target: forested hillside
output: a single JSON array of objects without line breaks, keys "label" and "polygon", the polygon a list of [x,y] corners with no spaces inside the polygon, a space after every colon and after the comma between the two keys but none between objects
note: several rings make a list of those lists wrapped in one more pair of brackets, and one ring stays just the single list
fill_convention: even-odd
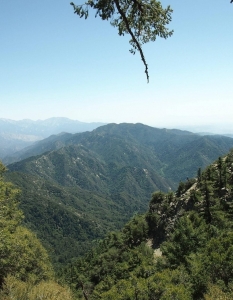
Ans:
[{"label": "forested hillside", "polygon": [[121,231],[109,233],[105,239],[101,241],[97,247],[90,251],[86,257],[78,260],[67,266],[63,273],[64,280],[70,284],[80,298],[84,295],[90,299],[174,299],[205,299],[212,300],[233,298],[233,181],[233,150],[227,156],[220,158],[203,171],[199,170],[197,178],[181,183],[175,193],[167,193],[158,192],[154,193],[150,202],[148,212],[143,215],[136,215],[125,225]]},{"label": "forested hillside", "polygon": [[32,300],[43,299],[50,300],[54,299],[61,300],[61,299],[72,300],[72,296],[70,290],[61,286],[55,282],[55,278],[53,270],[46,251],[42,246],[40,242],[37,238],[34,233],[22,226],[23,213],[18,208],[18,200],[19,192],[11,183],[3,181],[3,176],[6,168],[0,163],[0,250],[0,300],[7,300],[15,299],[20,300]]},{"label": "forested hillside", "polygon": [[[121,124],[110,124],[99,127],[91,132],[86,132],[74,134],[65,133],[51,136],[28,147],[16,153],[14,157],[9,157],[4,160],[5,165],[13,162],[21,160],[72,145],[81,145],[96,154],[100,158],[108,163],[127,164],[132,166],[136,166],[141,163],[141,158],[145,155],[145,159],[159,174],[172,182],[174,187],[181,181],[189,177],[195,176],[196,171],[199,167],[204,168],[218,157],[227,153],[233,146],[233,138],[216,135],[202,136],[186,131],[155,128],[141,124],[131,124],[123,123]],[[153,163],[150,157],[153,157]]]},{"label": "forested hillside", "polygon": [[123,163],[107,163],[99,158],[91,151],[81,146],[70,146],[55,151],[8,166],[11,171],[6,174],[7,178],[19,187],[22,191],[20,208],[24,211],[26,225],[37,233],[52,254],[55,262],[62,263],[73,257],[84,254],[89,248],[92,241],[103,236],[109,231],[123,226],[134,213],[145,211],[149,197],[155,189],[169,190],[169,182],[159,176],[152,168],[146,160],[137,153],[137,159],[143,163],[134,167]]},{"label": "forested hillside", "polygon": [[[229,150],[233,145],[233,139],[219,136],[201,137],[187,131],[158,129],[140,124],[111,124],[101,127],[91,132],[76,134],[65,134],[54,136],[40,142],[27,153],[32,155],[46,151],[45,153],[33,156],[8,166],[7,178],[19,187],[22,191],[20,205],[25,215],[25,224],[31,229],[36,232],[51,255],[55,264],[64,264],[72,258],[84,254],[96,241],[110,231],[121,228],[135,213],[141,213],[146,211],[152,193],[159,190],[165,192],[175,190],[181,178],[185,179],[197,173],[198,168],[204,166]],[[71,246],[66,247],[67,243]]]},{"label": "forested hillside", "polygon": [[[96,241],[95,245],[85,244],[83,253],[87,252],[86,256],[75,259],[57,273],[60,282],[67,285],[72,289],[74,297],[67,288],[57,284],[54,280],[53,271],[46,252],[33,233],[22,226],[22,214],[18,208],[19,193],[12,184],[3,181],[4,168],[1,164],[0,179],[1,230],[0,235],[1,283],[0,296],[5,300],[14,298],[18,299],[37,300],[38,296],[68,299],[129,299],[145,300],[154,299],[233,299],[233,254],[233,149],[227,156],[220,157],[203,171],[198,168],[197,177],[179,183],[176,192],[166,192],[158,191],[153,194],[146,214],[137,214],[119,231],[110,231],[103,240]],[[31,224],[33,228],[33,217],[37,215],[38,227],[43,227],[51,239],[50,247],[62,237],[60,247],[67,247],[66,256],[75,245],[71,242],[85,240],[90,233],[91,239],[102,236],[97,231],[101,224],[97,217],[99,211],[94,211],[104,203],[96,198],[98,205],[92,208],[91,202],[86,198],[81,205],[88,207],[90,215],[73,211],[65,196],[66,190],[50,184],[50,179],[39,179],[34,175],[30,175],[26,171],[22,177],[16,172],[6,174],[6,179],[10,174],[26,190],[31,201],[21,203],[27,206],[32,217]],[[111,230],[107,220],[115,217],[113,207],[117,204],[112,201],[112,213],[110,206],[106,209],[106,224],[102,224],[104,229]],[[27,185],[27,176],[34,180],[34,187]],[[45,195],[50,191],[53,196],[49,203]],[[54,260],[55,264],[67,260],[61,255],[58,261]],[[76,200],[69,194],[70,200],[73,206]],[[60,210],[56,212],[58,197]],[[81,188],[77,193],[78,198],[82,192]],[[65,237],[68,232],[73,239]],[[77,228],[71,228],[76,222]],[[49,222],[43,223],[47,217]],[[47,184],[47,191],[43,188]],[[71,219],[76,215],[77,219]]]}]

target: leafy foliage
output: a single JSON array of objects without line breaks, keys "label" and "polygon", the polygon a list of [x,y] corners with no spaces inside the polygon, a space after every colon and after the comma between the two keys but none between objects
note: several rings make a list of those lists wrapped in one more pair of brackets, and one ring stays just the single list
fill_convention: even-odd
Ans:
[{"label": "leafy foliage", "polygon": [[[164,192],[174,190],[179,180],[196,173],[196,166],[203,168],[202,157],[206,157],[205,163],[214,157],[215,159],[233,146],[233,139],[223,137],[200,137],[189,132],[174,130],[158,129],[140,124],[109,124],[93,131],[77,134],[64,134],[57,136],[53,136],[36,144],[34,148],[29,149],[27,155],[41,154],[40,155],[28,158],[8,166],[7,178],[22,190],[20,201],[20,207],[23,211],[25,216],[24,222],[26,226],[35,232],[51,255],[54,265],[58,267],[65,264],[73,258],[84,254],[94,245],[96,240],[105,236],[107,232],[121,228],[135,213],[145,212],[148,206],[148,200],[153,192],[160,190]],[[165,226],[170,227],[169,218],[178,212],[181,206],[180,201],[176,200],[175,195],[170,195],[165,202],[170,211],[165,207],[161,210],[162,220],[157,213],[150,212],[151,220],[160,219],[157,237],[157,246],[163,240]],[[189,190],[194,182],[191,178],[179,185],[176,196],[180,195]],[[200,146],[197,157],[192,156],[196,153],[195,140]],[[189,149],[189,157],[183,157],[184,149]],[[208,214],[208,207],[206,204],[203,208],[203,213]],[[179,168],[173,175],[173,168]],[[224,184],[225,177],[223,171],[222,178]]]},{"label": "leafy foliage", "polygon": [[23,218],[23,214],[18,208],[19,191],[10,183],[4,181],[4,173],[6,169],[0,162],[0,298],[6,300],[14,299],[21,300],[33,300],[44,299],[48,300],[63,299],[72,300],[72,296],[69,290],[52,281],[54,278],[54,273],[47,253],[35,235],[30,231],[21,225]]},{"label": "leafy foliage", "polygon": [[6,300],[16,299],[19,300],[72,300],[73,298],[72,294],[69,288],[60,285],[53,281],[42,281],[36,284],[32,284],[29,282],[25,282],[18,279],[12,276],[8,276],[5,280],[3,288],[0,292],[1,299]]},{"label": "leafy foliage", "polygon": [[[111,232],[101,241],[97,241],[97,247],[90,250],[85,257],[74,260],[58,274],[72,289],[78,299],[84,297],[88,299],[136,299],[140,300],[163,299],[232,299],[233,275],[233,218],[233,150],[227,156],[220,158],[202,172],[198,170],[198,178],[194,180],[190,179],[180,184],[176,193],[155,192],[152,196],[147,214],[141,215],[136,215],[118,232]],[[46,280],[52,278],[52,273],[47,254],[34,235],[29,231],[21,226],[23,215],[17,208],[18,190],[11,184],[3,181],[3,174],[6,168],[0,164],[0,211],[1,215],[0,250],[0,277],[2,288],[0,296],[7,300],[16,295],[29,300],[36,299],[38,294],[43,298],[45,294],[52,299],[57,296],[56,291],[60,290],[60,294],[67,298],[72,297],[69,290]],[[62,212],[56,224],[64,223],[63,232],[72,232],[71,223],[66,229],[65,224],[69,222],[68,206],[66,212]],[[65,199],[60,196],[64,193],[60,187],[52,187],[47,180],[47,188],[51,187],[53,191],[53,196],[58,195],[64,201],[61,205],[65,205]],[[43,205],[47,204],[42,193],[39,198]],[[74,238],[77,230],[73,230]],[[39,253],[40,259],[35,255]],[[38,180],[37,176],[32,178]],[[156,247],[160,247],[161,252]]]},{"label": "leafy foliage", "polygon": [[[210,251],[209,259],[216,256],[212,246],[204,242],[221,240],[226,246],[216,248],[229,254],[224,257],[223,266],[231,265],[231,257],[228,251],[230,243],[226,240],[232,228],[232,185],[233,181],[232,154],[219,159],[204,171],[199,170],[197,179],[187,179],[179,184],[177,191],[166,193],[173,184],[160,176],[167,176],[177,161],[171,166],[172,156],[182,154],[189,144],[202,138],[187,132],[159,130],[139,124],[110,124],[92,132],[74,135],[62,135],[62,140],[52,137],[54,144],[48,143],[44,149],[57,149],[8,166],[11,171],[4,176],[22,189],[20,205],[25,215],[24,224],[36,233],[48,250],[56,268],[62,264],[71,263],[60,274],[76,293],[79,298],[87,294],[94,299],[113,297],[114,292],[123,299],[127,297],[142,299],[167,298],[179,295],[179,299],[198,299],[212,293],[211,289],[217,287],[223,293],[231,295],[230,270],[226,270],[226,275],[216,272],[211,276],[209,267],[213,262],[205,258]],[[34,237],[24,229],[17,231],[17,235],[22,238],[18,249],[12,247],[12,275],[20,280],[31,281],[35,276],[33,266],[34,259],[28,261],[28,272],[21,268],[13,270],[17,266],[14,251],[26,252],[29,247],[34,254],[35,247],[29,246]],[[210,138],[204,137],[203,149],[199,149],[198,157],[206,159],[207,152],[217,158],[219,154],[227,150],[232,144],[232,139]],[[197,150],[191,146],[187,161],[179,157],[178,162],[182,162],[174,178],[181,178],[181,168],[186,172],[192,166],[204,167],[196,162],[191,154]],[[14,216],[9,223],[14,228],[16,221],[20,223],[22,217],[16,208]],[[161,190],[153,194],[149,207],[149,211],[143,216],[134,213],[146,211],[147,201],[153,190]],[[14,187],[4,182],[3,195],[13,194]],[[121,231],[109,234],[102,242],[97,241],[108,232],[121,227],[128,222]],[[87,253],[87,258],[70,259]],[[158,248],[162,249],[163,257],[158,257],[159,252]],[[209,150],[211,143],[215,144],[214,151]],[[40,142],[41,149],[47,144]],[[98,249],[89,250],[96,244]],[[215,265],[222,266],[218,259]],[[24,264],[24,254],[20,265]],[[132,215],[136,216],[128,223]]]},{"label": "leafy foliage", "polygon": [[155,0],[133,0],[129,1],[119,0],[88,0],[84,5],[75,5],[72,1],[71,4],[74,8],[74,12],[81,18],[83,17],[87,18],[89,14],[89,8],[94,9],[96,13],[95,16],[99,16],[103,20],[110,20],[111,26],[117,27],[119,36],[130,34],[130,40],[129,42],[132,47],[129,51],[133,54],[138,51],[145,67],[145,73],[149,82],[148,66],[142,50],[142,45],[150,41],[155,41],[157,36],[161,37],[165,39],[172,35],[173,31],[169,31],[166,26],[170,23],[172,10],[170,6],[164,9],[159,1]]},{"label": "leafy foliage", "polygon": [[[233,183],[233,150],[226,157],[220,158],[205,170],[199,173],[198,179],[193,181],[193,185],[180,190],[180,197],[173,193],[166,194],[161,192],[154,193],[151,200],[149,210],[145,215],[136,216],[119,232],[111,233],[94,249],[84,258],[74,262],[66,268],[63,274],[78,295],[82,296],[81,284],[91,299],[136,299],[140,300],[163,299],[232,299],[233,276],[232,272],[233,266],[233,223],[232,219]],[[159,245],[162,252],[162,257],[157,250],[152,248]]]},{"label": "leafy foliage", "polygon": [[25,228],[20,225],[23,217],[22,212],[18,210],[18,202],[17,200],[19,192],[18,190],[14,188],[12,184],[3,182],[3,176],[5,169],[0,163],[0,213],[1,217],[0,222],[0,285],[2,285],[4,278],[9,274],[13,275],[23,280],[40,280],[50,278],[52,275],[51,266],[49,262],[47,253],[35,236]]}]

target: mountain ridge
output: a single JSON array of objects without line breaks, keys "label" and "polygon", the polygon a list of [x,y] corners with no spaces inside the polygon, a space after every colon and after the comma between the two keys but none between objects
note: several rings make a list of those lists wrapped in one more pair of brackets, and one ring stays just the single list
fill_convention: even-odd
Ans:
[{"label": "mountain ridge", "polygon": [[[7,178],[22,189],[21,203],[25,216],[25,223],[36,232],[48,249],[54,249],[53,261],[58,264],[66,262],[76,255],[83,254],[94,240],[103,237],[106,232],[119,228],[134,214],[144,212],[147,208],[149,199],[154,191],[168,192],[174,190],[181,179],[185,180],[195,175],[200,167],[204,168],[210,158],[210,154],[216,158],[230,149],[233,145],[233,139],[223,137],[201,137],[192,133],[177,130],[157,129],[141,124],[109,124],[98,128],[90,132],[53,135],[43,141],[39,141],[40,148],[32,147],[35,155],[37,150],[42,153],[8,165]],[[65,248],[65,242],[67,238],[73,246],[71,251]],[[67,218],[72,219],[69,226],[62,221]],[[72,226],[73,221],[73,229],[69,236],[67,227]],[[83,237],[77,240],[78,233]],[[50,240],[47,231],[52,236]],[[49,213],[53,216],[50,221]],[[188,149],[188,154],[183,156]]]},{"label": "mountain ridge", "polygon": [[[213,162],[203,171],[198,172],[198,176],[187,181],[179,184],[176,193],[167,193],[157,192],[153,194],[147,212],[142,215],[136,215],[119,231],[111,232],[83,258],[77,259],[63,269],[61,274],[66,282],[70,284],[77,296],[81,297],[84,290],[92,299],[136,299],[140,300],[161,299],[185,299],[189,300],[214,299],[224,299],[229,300],[233,298],[232,285],[232,273],[233,257],[232,253],[233,233],[233,224],[232,220],[233,210],[233,180],[233,149],[228,154]],[[74,285],[79,280],[83,281],[82,290],[79,285]]]},{"label": "mountain ridge", "polygon": [[76,120],[72,120],[67,118],[52,118],[44,120],[39,120],[35,121],[27,119],[18,121],[14,120],[0,118],[0,159],[3,159],[5,156],[10,155],[20,150],[37,141],[47,137],[53,134],[58,134],[61,132],[72,132],[70,133],[81,132],[91,130],[99,126],[105,124],[96,122],[89,123],[81,122]]}]

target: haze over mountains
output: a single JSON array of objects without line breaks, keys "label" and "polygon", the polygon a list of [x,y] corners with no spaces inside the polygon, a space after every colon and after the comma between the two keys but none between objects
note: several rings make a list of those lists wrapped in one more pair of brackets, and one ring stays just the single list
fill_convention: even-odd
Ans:
[{"label": "haze over mountains", "polygon": [[217,135],[201,136],[191,132],[172,129],[160,129],[141,124],[131,124],[123,123],[121,124],[110,124],[99,127],[91,132],[86,132],[73,134],[69,133],[63,133],[51,136],[19,151],[12,156],[8,156],[2,161],[7,164],[23,160],[30,157],[57,150],[69,146],[75,146],[80,145],[97,155],[97,158],[108,163],[116,163],[121,166],[129,165],[133,167],[142,166],[142,161],[144,161],[144,169],[148,169],[152,168],[161,176],[172,181],[174,188],[180,180],[184,180],[188,177],[195,176],[198,168],[203,168],[220,156],[228,152],[233,145],[233,138]]},{"label": "haze over mountains", "polygon": [[15,152],[20,150],[36,141],[43,139],[53,134],[58,134],[62,132],[77,133],[77,132],[90,131],[105,123],[86,123],[75,120],[71,120],[67,118],[49,118],[51,119],[33,121],[28,119],[18,121],[6,119],[0,119],[0,159],[2,159],[7,155],[13,154]]},{"label": "haze over mountains", "polygon": [[[185,180],[189,177],[196,176],[198,168],[203,168],[222,155],[226,154],[233,146],[233,138],[221,136],[202,136],[186,131],[177,130],[159,129],[140,124],[125,124],[110,124],[99,127],[90,132],[74,133],[64,133],[51,136],[15,153],[13,157],[8,157],[5,161],[9,170],[7,178],[15,184],[22,190],[21,207],[24,211],[26,224],[37,233],[52,254],[56,263],[63,263],[71,258],[84,253],[90,246],[91,241],[101,237],[110,230],[121,227],[134,213],[146,211],[152,193],[157,190],[168,191],[175,190],[180,180]],[[66,243],[73,246],[67,249]]]},{"label": "haze over mountains", "polygon": [[226,136],[233,137],[233,123],[231,122],[225,122],[222,120],[215,123],[209,124],[190,125],[186,125],[176,126],[176,128],[178,128],[182,130],[186,130],[203,135],[211,135],[216,134]]}]

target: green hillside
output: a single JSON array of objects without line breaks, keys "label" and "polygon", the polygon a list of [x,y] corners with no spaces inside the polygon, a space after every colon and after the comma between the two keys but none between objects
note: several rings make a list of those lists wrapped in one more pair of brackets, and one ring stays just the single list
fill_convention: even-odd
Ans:
[{"label": "green hillside", "polygon": [[220,158],[202,172],[198,172],[198,177],[180,184],[175,194],[158,192],[154,193],[150,202],[148,212],[143,215],[136,215],[119,232],[112,232],[83,258],[78,259],[64,269],[61,274],[66,282],[72,287],[79,299],[88,294],[88,299],[135,299],[139,300],[160,299],[175,299],[179,300],[198,299],[215,300],[224,299],[229,300],[233,298],[233,218],[233,150],[227,156]]},{"label": "green hillside", "polygon": [[26,226],[35,232],[49,252],[54,264],[63,264],[72,258],[85,254],[88,249],[92,246],[92,241],[103,236],[109,231],[121,227],[133,213],[129,210],[128,214],[124,212],[123,208],[116,204],[109,198],[105,198],[100,194],[83,190],[81,188],[63,187],[42,179],[36,176],[14,172],[6,175],[7,179],[12,181],[17,186],[21,188],[20,203],[20,207],[24,212],[25,217],[24,222]]},{"label": "green hillside", "polygon": [[63,299],[72,300],[72,294],[68,288],[58,284],[55,280],[54,272],[47,253],[34,233],[29,230],[22,225],[23,215],[18,206],[18,201],[19,191],[9,182],[4,182],[4,174],[6,170],[4,166],[0,163],[0,245],[0,300],[30,300],[43,299],[50,300],[54,299],[59,300]]},{"label": "green hillside", "polygon": [[199,167],[204,168],[218,157],[227,153],[233,146],[233,138],[218,135],[202,136],[190,132],[173,129],[160,129],[151,127],[141,124],[131,124],[123,123],[121,124],[110,124],[99,127],[91,132],[87,132],[74,134],[66,134],[54,135],[22,150],[15,154],[15,156],[7,158],[4,162],[8,164],[15,161],[23,160],[29,157],[38,155],[72,145],[81,145],[95,153],[99,158],[108,163],[115,163],[119,165],[129,165],[134,167],[141,166],[142,160],[144,158],[145,169],[150,165],[159,174],[169,180],[173,188],[178,184],[180,180],[184,180],[188,177],[193,177]]},{"label": "green hillside", "polygon": [[133,167],[129,165],[106,163],[91,151],[81,146],[70,146],[35,157],[32,157],[9,166],[9,170],[6,177],[22,190],[21,205],[25,215],[25,223],[36,232],[52,255],[55,263],[63,263],[73,257],[84,254],[90,246],[91,241],[104,236],[110,230],[121,228],[126,221],[135,213],[145,211],[147,206],[147,200],[153,191],[161,188],[166,191],[169,187],[168,183],[162,178],[148,165],[148,171],[139,166]]},{"label": "green hillside", "polygon": [[32,156],[8,166],[7,178],[15,184],[22,190],[21,205],[25,215],[25,224],[35,232],[49,251],[55,264],[64,264],[72,258],[85,254],[95,240],[103,237],[108,231],[121,228],[135,213],[141,213],[146,211],[151,194],[155,191],[167,192],[175,189],[179,181],[197,173],[198,168],[204,166],[229,150],[233,145],[233,139],[219,136],[201,137],[186,131],[158,129],[140,124],[110,124],[101,127],[91,132],[76,134],[62,134],[58,136],[53,136],[36,144],[38,148],[30,148],[31,153],[44,152],[36,156]]},{"label": "green hillside", "polygon": [[[159,131],[157,138],[166,148],[162,150],[150,133],[152,129],[140,124],[134,125],[122,124],[118,129],[118,125],[112,124],[89,133],[66,136],[64,146],[9,165],[4,179],[12,182],[21,189],[20,206],[25,216],[24,225],[34,232],[48,251],[60,281],[69,285],[78,299],[106,299],[232,299],[233,235],[232,231],[233,197],[233,150],[226,156],[217,160],[201,172],[200,164],[206,165],[211,158],[231,146],[232,139],[219,136],[197,136],[187,132],[172,130],[166,138],[166,130]],[[184,176],[188,177],[173,192],[176,180]],[[189,172],[195,165],[197,178],[192,180]],[[173,181],[161,176],[170,172],[170,178],[178,178]],[[58,143],[57,136],[53,136],[54,142]],[[121,231],[113,231],[125,225]],[[22,284],[17,281],[13,280],[14,284]],[[5,189],[6,196],[9,190]]]}]

